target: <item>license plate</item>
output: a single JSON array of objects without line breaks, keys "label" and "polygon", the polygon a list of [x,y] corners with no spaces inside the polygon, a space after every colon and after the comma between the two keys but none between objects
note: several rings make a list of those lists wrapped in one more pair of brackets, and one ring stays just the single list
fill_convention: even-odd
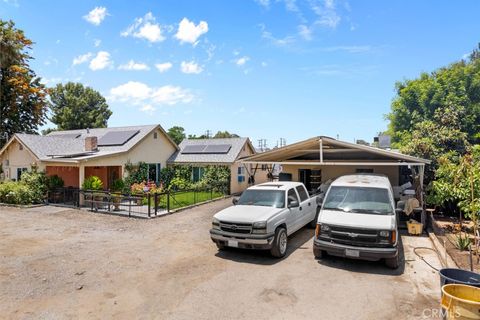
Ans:
[{"label": "license plate", "polygon": [[345,251],[345,255],[349,257],[354,257],[358,258],[359,256],[359,250],[355,250],[347,249]]},{"label": "license plate", "polygon": [[238,247],[238,241],[230,240],[229,239],[227,245],[230,247]]}]

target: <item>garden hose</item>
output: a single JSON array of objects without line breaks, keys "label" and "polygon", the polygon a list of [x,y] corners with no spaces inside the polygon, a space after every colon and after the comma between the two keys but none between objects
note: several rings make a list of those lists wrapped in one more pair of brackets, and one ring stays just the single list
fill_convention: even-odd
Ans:
[{"label": "garden hose", "polygon": [[434,251],[440,259],[440,257],[438,253],[435,249],[427,247],[414,247],[413,250],[416,256],[418,257],[430,267],[436,271],[438,272],[440,270],[433,266],[428,262],[426,261],[424,257],[419,254],[416,250],[418,249],[422,249]]}]

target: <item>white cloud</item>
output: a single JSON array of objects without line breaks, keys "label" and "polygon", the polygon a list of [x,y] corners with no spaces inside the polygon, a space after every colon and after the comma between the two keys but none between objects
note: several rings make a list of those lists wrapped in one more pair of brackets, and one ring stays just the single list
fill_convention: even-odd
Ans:
[{"label": "white cloud", "polygon": [[129,26],[126,30],[121,33],[121,36],[125,37],[130,36],[143,39],[153,43],[158,42],[165,40],[165,38],[162,34],[161,26],[157,23],[155,18],[151,12],[148,12],[145,16],[140,18],[136,18],[133,24]]},{"label": "white cloud", "polygon": [[186,42],[191,44],[196,45],[198,41],[197,41],[200,36],[208,31],[208,23],[205,21],[200,21],[198,25],[195,25],[194,22],[189,21],[187,18],[183,18],[179,24],[179,27],[175,37],[182,43]]},{"label": "white cloud", "polygon": [[[142,109],[149,105],[152,107],[155,105],[174,105],[180,103],[190,103],[194,97],[188,90],[178,86],[168,85],[156,88],[150,87],[144,83],[133,81],[128,82],[111,89],[109,99],[122,102],[130,103],[134,105],[142,105]],[[147,107],[147,111],[152,108]]]},{"label": "white cloud", "polygon": [[101,40],[99,39],[95,39],[94,41],[94,45],[95,47],[99,47],[101,44]]},{"label": "white cloud", "polygon": [[292,36],[287,36],[283,38],[277,38],[273,36],[271,32],[267,31],[266,28],[264,24],[260,24],[260,28],[262,31],[262,35],[261,33],[262,38],[269,40],[271,43],[277,46],[286,46],[294,42],[295,42],[295,38]]},{"label": "white cloud", "polygon": [[90,52],[82,55],[80,55],[74,58],[72,64],[75,65],[81,64],[86,62],[90,60],[93,55],[94,54],[90,53]]},{"label": "white cloud", "polygon": [[299,35],[305,40],[309,41],[312,40],[312,32],[311,28],[310,28],[305,25],[299,25],[298,27],[299,31]]},{"label": "white cloud", "polygon": [[195,62],[193,61],[188,62],[184,61],[182,61],[181,64],[181,70],[183,73],[190,74],[198,74],[202,72],[203,70],[203,68]]},{"label": "white cloud", "polygon": [[337,13],[334,0],[324,0],[318,1],[311,1],[311,10],[315,13],[317,17],[314,24],[323,26],[334,29],[340,22],[341,18],[339,14]]},{"label": "white cloud", "polygon": [[243,57],[236,59],[235,62],[237,66],[243,66],[251,59],[247,56],[243,56]]},{"label": "white cloud", "polygon": [[270,4],[270,0],[255,0],[258,4],[266,8],[269,8]]},{"label": "white cloud", "polygon": [[137,71],[145,71],[150,70],[149,66],[147,64],[139,62],[135,62],[134,60],[130,60],[127,64],[120,65],[118,69],[122,70]]},{"label": "white cloud", "polygon": [[166,72],[167,71],[173,67],[172,63],[168,62],[164,62],[166,63],[159,63],[155,64],[155,66],[160,73]]},{"label": "white cloud", "polygon": [[90,23],[97,26],[100,25],[108,13],[106,8],[104,7],[95,7],[94,9],[90,11],[87,15],[83,16],[84,19]]},{"label": "white cloud", "polygon": [[89,68],[94,71],[99,70],[101,70],[112,65],[113,63],[110,59],[110,55],[108,52],[104,51],[99,51],[95,57],[90,61]]},{"label": "white cloud", "polygon": [[154,107],[150,104],[148,104],[144,105],[141,109],[140,107],[140,111],[142,111],[146,113],[151,115],[152,114],[156,111],[156,108]]},{"label": "white cloud", "polygon": [[267,62],[263,62],[265,61],[261,62],[261,66],[263,67],[267,67],[268,66]]}]

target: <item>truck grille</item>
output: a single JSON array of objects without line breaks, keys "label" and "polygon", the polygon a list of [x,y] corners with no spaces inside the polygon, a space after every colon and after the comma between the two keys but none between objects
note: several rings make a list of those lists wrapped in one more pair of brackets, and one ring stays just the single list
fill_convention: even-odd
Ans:
[{"label": "truck grille", "polygon": [[340,227],[334,226],[330,226],[330,231],[326,234],[322,234],[321,237],[327,240],[337,243],[349,245],[354,246],[378,246],[378,238],[376,230],[354,228]]},{"label": "truck grille", "polygon": [[236,223],[226,222],[220,221],[220,226],[221,230],[227,232],[244,234],[248,234],[252,232],[252,224],[246,223]]}]

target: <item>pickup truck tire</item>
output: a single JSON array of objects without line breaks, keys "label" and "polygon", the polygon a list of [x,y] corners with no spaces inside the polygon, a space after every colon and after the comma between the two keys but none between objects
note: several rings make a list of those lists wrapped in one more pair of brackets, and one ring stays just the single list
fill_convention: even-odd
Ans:
[{"label": "pickup truck tire", "polygon": [[312,228],[316,228],[317,223],[319,214],[321,208],[319,207],[317,207],[316,212],[315,218],[309,223],[309,227]]},{"label": "pickup truck tire", "polygon": [[287,249],[287,243],[288,239],[286,229],[282,227],[280,227],[276,229],[272,247],[270,250],[270,252],[273,257],[280,258],[284,257],[286,253]]},{"label": "pickup truck tire", "polygon": [[317,249],[313,249],[314,257],[319,260],[325,257],[325,252],[322,250]]},{"label": "pickup truck tire", "polygon": [[389,268],[393,269],[397,269],[399,266],[399,256],[397,255],[396,257],[392,258],[385,259],[385,265]]}]

